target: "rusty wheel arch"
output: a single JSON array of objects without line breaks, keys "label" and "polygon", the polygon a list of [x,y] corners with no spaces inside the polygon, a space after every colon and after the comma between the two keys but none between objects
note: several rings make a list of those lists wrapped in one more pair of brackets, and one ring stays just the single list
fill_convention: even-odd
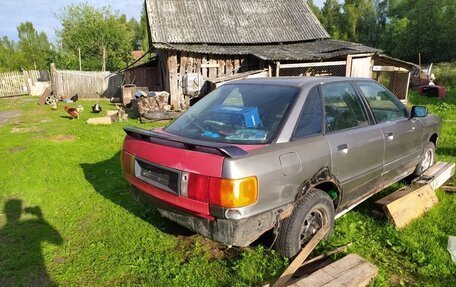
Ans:
[{"label": "rusty wheel arch", "polygon": [[307,180],[300,186],[298,194],[297,193],[295,202],[297,202],[306,194],[313,188],[316,188],[324,191],[328,193],[332,190],[337,191],[337,199],[333,201],[335,209],[338,206],[343,196],[342,191],[342,187],[340,183],[334,175],[330,171],[329,167],[326,166],[318,171],[313,177]]}]

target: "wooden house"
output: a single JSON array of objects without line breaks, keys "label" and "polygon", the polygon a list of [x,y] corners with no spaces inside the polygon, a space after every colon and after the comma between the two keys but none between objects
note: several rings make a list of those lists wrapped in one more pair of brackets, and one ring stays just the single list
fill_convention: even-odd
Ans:
[{"label": "wooden house", "polygon": [[[205,93],[204,85],[217,83],[235,78],[251,76],[258,73],[265,76],[304,76],[323,75],[372,77],[372,56],[380,50],[354,43],[332,40],[304,0],[145,0],[150,44],[156,55],[155,64],[147,67],[149,74],[147,83],[140,83],[141,86],[154,86],[170,92],[171,104],[176,107],[194,97]],[[127,74],[135,72],[133,67]]]}]

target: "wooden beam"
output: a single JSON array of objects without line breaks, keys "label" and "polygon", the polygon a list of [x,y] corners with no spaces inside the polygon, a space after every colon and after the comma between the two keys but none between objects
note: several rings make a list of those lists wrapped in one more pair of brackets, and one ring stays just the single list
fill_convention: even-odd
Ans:
[{"label": "wooden beam", "polygon": [[179,109],[179,102],[180,98],[179,91],[178,83],[179,85],[178,73],[178,69],[177,56],[176,51],[174,51],[170,50],[169,52],[168,50],[168,59],[167,64],[169,71],[169,82],[170,88],[169,93],[170,91],[171,104],[175,109]]},{"label": "wooden beam", "polygon": [[273,285],[273,287],[280,287],[285,286],[294,273],[301,265],[309,255],[313,251],[317,245],[324,237],[328,233],[330,226],[325,224],[313,237],[306,245],[291,263],[283,273]]},{"label": "wooden beam", "polygon": [[438,162],[431,167],[422,174],[419,180],[414,183],[415,185],[420,186],[427,184],[430,185],[433,190],[435,190],[441,186],[454,175],[455,171],[455,163]]},{"label": "wooden beam", "polygon": [[373,67],[373,71],[378,72],[395,72],[393,71],[400,72],[408,72],[410,71],[406,69],[401,67],[389,66],[384,66],[374,65]]},{"label": "wooden beam", "polygon": [[276,72],[275,76],[278,77],[280,76],[280,62],[278,62],[280,61],[276,62]]},{"label": "wooden beam", "polygon": [[441,189],[445,191],[445,192],[449,192],[454,193],[456,192],[456,186],[441,186]]},{"label": "wooden beam", "polygon": [[292,68],[311,67],[328,66],[332,66],[345,65],[346,63],[346,61],[333,61],[331,62],[321,62],[303,63],[284,64],[281,64],[280,67],[283,68]]},{"label": "wooden beam", "polygon": [[202,58],[201,65],[200,65],[202,73],[203,79],[209,78],[208,77],[208,68],[204,66],[206,66],[208,64],[207,57],[205,54]]},{"label": "wooden beam", "polygon": [[345,75],[346,77],[350,77],[351,76],[352,62],[352,57],[351,55],[347,55],[346,66],[346,71]]},{"label": "wooden beam", "polygon": [[354,254],[350,254],[335,262],[332,263],[304,278],[299,280],[288,286],[297,287],[305,287],[310,286],[314,287],[333,286],[344,287],[342,286],[361,287],[368,286],[378,273],[378,268],[358,255]]},{"label": "wooden beam", "polygon": [[352,243],[348,243],[348,244],[341,246],[324,254],[322,254],[304,262],[301,266],[302,267],[303,267],[311,263],[325,258],[333,254],[338,253],[344,251],[349,247],[353,244]]},{"label": "wooden beam", "polygon": [[388,219],[391,223],[400,228],[404,227],[413,220],[419,217],[426,212],[436,204],[438,203],[438,199],[433,189],[428,185],[417,188],[407,188],[401,189],[376,202],[377,205],[382,205],[382,208]]},{"label": "wooden beam", "polygon": [[205,64],[208,66],[209,66],[209,78],[216,78],[217,76],[217,69],[219,66],[219,65],[215,59],[211,58],[210,60],[209,58],[209,64]]},{"label": "wooden beam", "polygon": [[353,58],[365,57],[369,57],[374,55],[374,53],[366,53],[362,54],[351,54],[350,56]]},{"label": "wooden beam", "polygon": [[[216,63],[210,63],[206,64],[201,64],[201,67],[206,68],[219,68],[220,66],[220,64]],[[214,60],[210,60],[210,62],[212,61]]]},{"label": "wooden beam", "polygon": [[406,87],[405,98],[406,103],[408,102],[408,98],[409,90],[408,86],[409,88],[410,86],[411,72],[409,72],[408,75]]}]

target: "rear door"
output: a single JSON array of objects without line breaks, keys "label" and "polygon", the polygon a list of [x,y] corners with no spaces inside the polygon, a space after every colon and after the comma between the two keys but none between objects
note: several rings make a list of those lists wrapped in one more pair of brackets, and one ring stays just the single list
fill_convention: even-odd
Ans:
[{"label": "rear door", "polygon": [[380,129],[374,125],[370,119],[363,103],[351,82],[342,82],[330,83],[322,85],[321,90],[324,102],[325,110],[325,117],[327,128],[325,137],[331,150],[332,172],[341,183],[344,191],[340,208],[343,208],[367,196],[379,184],[383,165],[384,147],[383,135]]},{"label": "rear door", "polygon": [[409,119],[409,113],[403,104],[392,94],[385,88],[377,83],[369,81],[355,81],[367,100],[372,111],[373,116],[385,139],[385,150],[383,174],[382,182],[387,185],[400,179],[414,168],[418,162],[422,151],[422,126],[421,122],[415,119]]}]

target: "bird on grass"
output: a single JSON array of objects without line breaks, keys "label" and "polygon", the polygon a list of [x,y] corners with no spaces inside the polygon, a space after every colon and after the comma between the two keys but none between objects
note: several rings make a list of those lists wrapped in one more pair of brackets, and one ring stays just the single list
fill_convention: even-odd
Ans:
[{"label": "bird on grass", "polygon": [[96,104],[92,106],[92,112],[95,113],[100,113],[102,111],[102,107],[100,106],[98,102]]},{"label": "bird on grass", "polygon": [[82,105],[78,105],[78,107],[76,108],[78,112],[78,113],[82,113],[84,109]]},{"label": "bird on grass", "polygon": [[79,119],[79,113],[77,109],[68,107],[69,106],[64,106],[64,109],[72,118],[73,121],[75,118]]},{"label": "bird on grass", "polygon": [[78,93],[75,94],[75,95],[70,98],[70,99],[72,102],[76,102],[78,99]]},{"label": "bird on grass", "polygon": [[50,105],[52,111],[53,110],[57,110],[58,108],[57,104],[58,103],[54,102]]}]

